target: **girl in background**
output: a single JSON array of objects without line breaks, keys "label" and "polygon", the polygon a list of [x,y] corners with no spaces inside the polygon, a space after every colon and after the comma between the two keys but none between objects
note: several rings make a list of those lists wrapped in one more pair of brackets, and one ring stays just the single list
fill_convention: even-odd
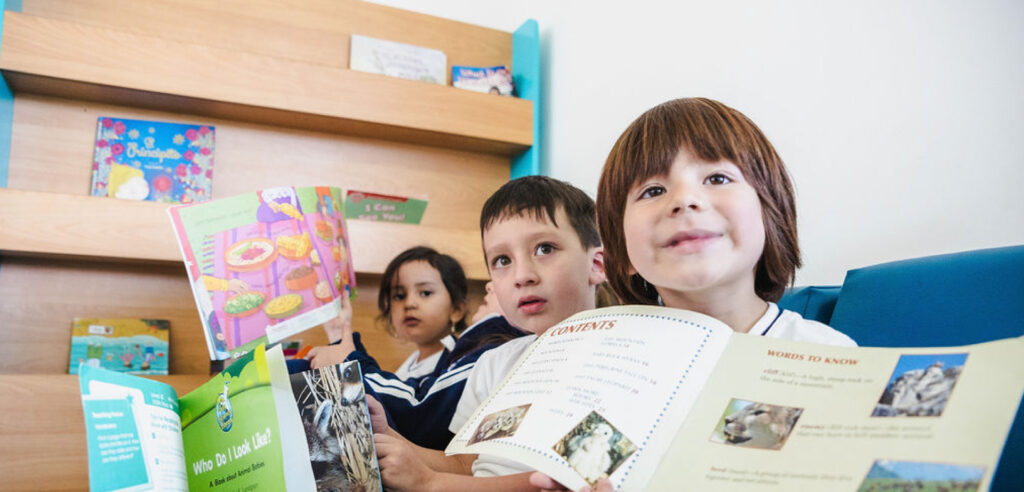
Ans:
[{"label": "girl in background", "polygon": [[433,373],[444,349],[453,349],[455,342],[453,335],[465,329],[467,281],[461,265],[454,258],[426,247],[414,247],[401,253],[390,262],[383,275],[378,298],[380,313],[378,319],[392,336],[415,343],[417,349],[399,367],[394,374],[401,379],[417,378]]}]

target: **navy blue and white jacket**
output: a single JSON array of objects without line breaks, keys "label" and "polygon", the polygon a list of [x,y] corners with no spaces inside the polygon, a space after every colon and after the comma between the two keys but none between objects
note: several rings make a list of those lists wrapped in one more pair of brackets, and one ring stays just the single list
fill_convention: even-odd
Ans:
[{"label": "navy blue and white jacket", "polygon": [[499,345],[503,341],[526,334],[511,326],[503,317],[495,315],[478,322],[464,331],[451,349],[445,348],[433,373],[426,376],[402,380],[392,373],[382,370],[376,360],[369,356],[361,343],[358,332],[353,334],[356,349],[347,356],[346,361],[356,360],[360,362],[366,390],[381,402],[387,413],[389,422],[394,430],[415,444],[432,449],[444,450],[454,435],[449,429],[449,424],[462,394],[467,379],[481,354]]}]

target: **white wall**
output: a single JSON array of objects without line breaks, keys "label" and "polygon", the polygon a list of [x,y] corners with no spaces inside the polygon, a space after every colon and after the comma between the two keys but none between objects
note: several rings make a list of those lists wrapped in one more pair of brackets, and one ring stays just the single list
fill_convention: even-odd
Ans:
[{"label": "white wall", "polygon": [[617,136],[632,119],[651,106],[675,97],[702,96],[718,99],[744,112],[761,127],[786,161],[796,183],[804,263],[797,284],[839,284],[848,268],[917,256],[1024,243],[1024,3],[1016,0],[943,1],[939,0],[837,2],[736,0],[727,1],[631,2],[548,1],[486,2],[467,0],[377,0],[382,3],[512,32],[527,17],[540,23],[546,105],[544,158],[547,174],[570,181],[593,194],[604,159]]}]

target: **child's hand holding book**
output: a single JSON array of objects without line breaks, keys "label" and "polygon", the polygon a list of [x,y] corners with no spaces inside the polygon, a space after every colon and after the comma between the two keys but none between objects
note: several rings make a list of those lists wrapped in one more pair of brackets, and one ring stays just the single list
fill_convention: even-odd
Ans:
[{"label": "child's hand holding book", "polygon": [[311,368],[325,367],[343,362],[350,353],[355,350],[352,326],[353,309],[348,294],[348,287],[341,297],[341,309],[338,317],[324,323],[323,328],[328,339],[333,345],[314,347],[307,355]]},{"label": "child's hand holding book", "polygon": [[[569,490],[559,483],[542,473],[538,472],[534,472],[530,476],[529,480],[531,485],[540,489],[546,492],[565,492]],[[592,489],[587,485],[578,492],[614,492],[614,488],[608,479],[599,479],[596,484],[596,488]]]}]

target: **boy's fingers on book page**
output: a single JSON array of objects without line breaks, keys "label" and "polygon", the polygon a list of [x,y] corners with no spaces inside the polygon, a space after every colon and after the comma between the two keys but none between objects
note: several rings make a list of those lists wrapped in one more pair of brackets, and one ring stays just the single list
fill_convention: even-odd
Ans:
[{"label": "boy's fingers on book page", "polygon": [[366,395],[366,401],[371,423],[371,427],[374,433],[386,434],[390,431],[385,410],[384,409],[382,404],[371,395]]},{"label": "boy's fingers on book page", "polygon": [[568,489],[541,472],[535,472],[530,475],[529,480],[531,485],[545,491],[567,491]]},{"label": "boy's fingers on book page", "polygon": [[[531,485],[544,491],[557,492],[562,492],[570,490],[541,472],[535,472],[530,475],[529,481]],[[596,484],[596,490],[586,485],[577,492],[614,492],[614,488],[608,479],[600,479]]]},{"label": "boy's fingers on book page", "polygon": [[421,489],[430,479],[433,473],[417,456],[415,452],[409,444],[402,440],[388,435],[374,434],[374,442],[377,453],[382,479],[386,489],[396,491]]}]

